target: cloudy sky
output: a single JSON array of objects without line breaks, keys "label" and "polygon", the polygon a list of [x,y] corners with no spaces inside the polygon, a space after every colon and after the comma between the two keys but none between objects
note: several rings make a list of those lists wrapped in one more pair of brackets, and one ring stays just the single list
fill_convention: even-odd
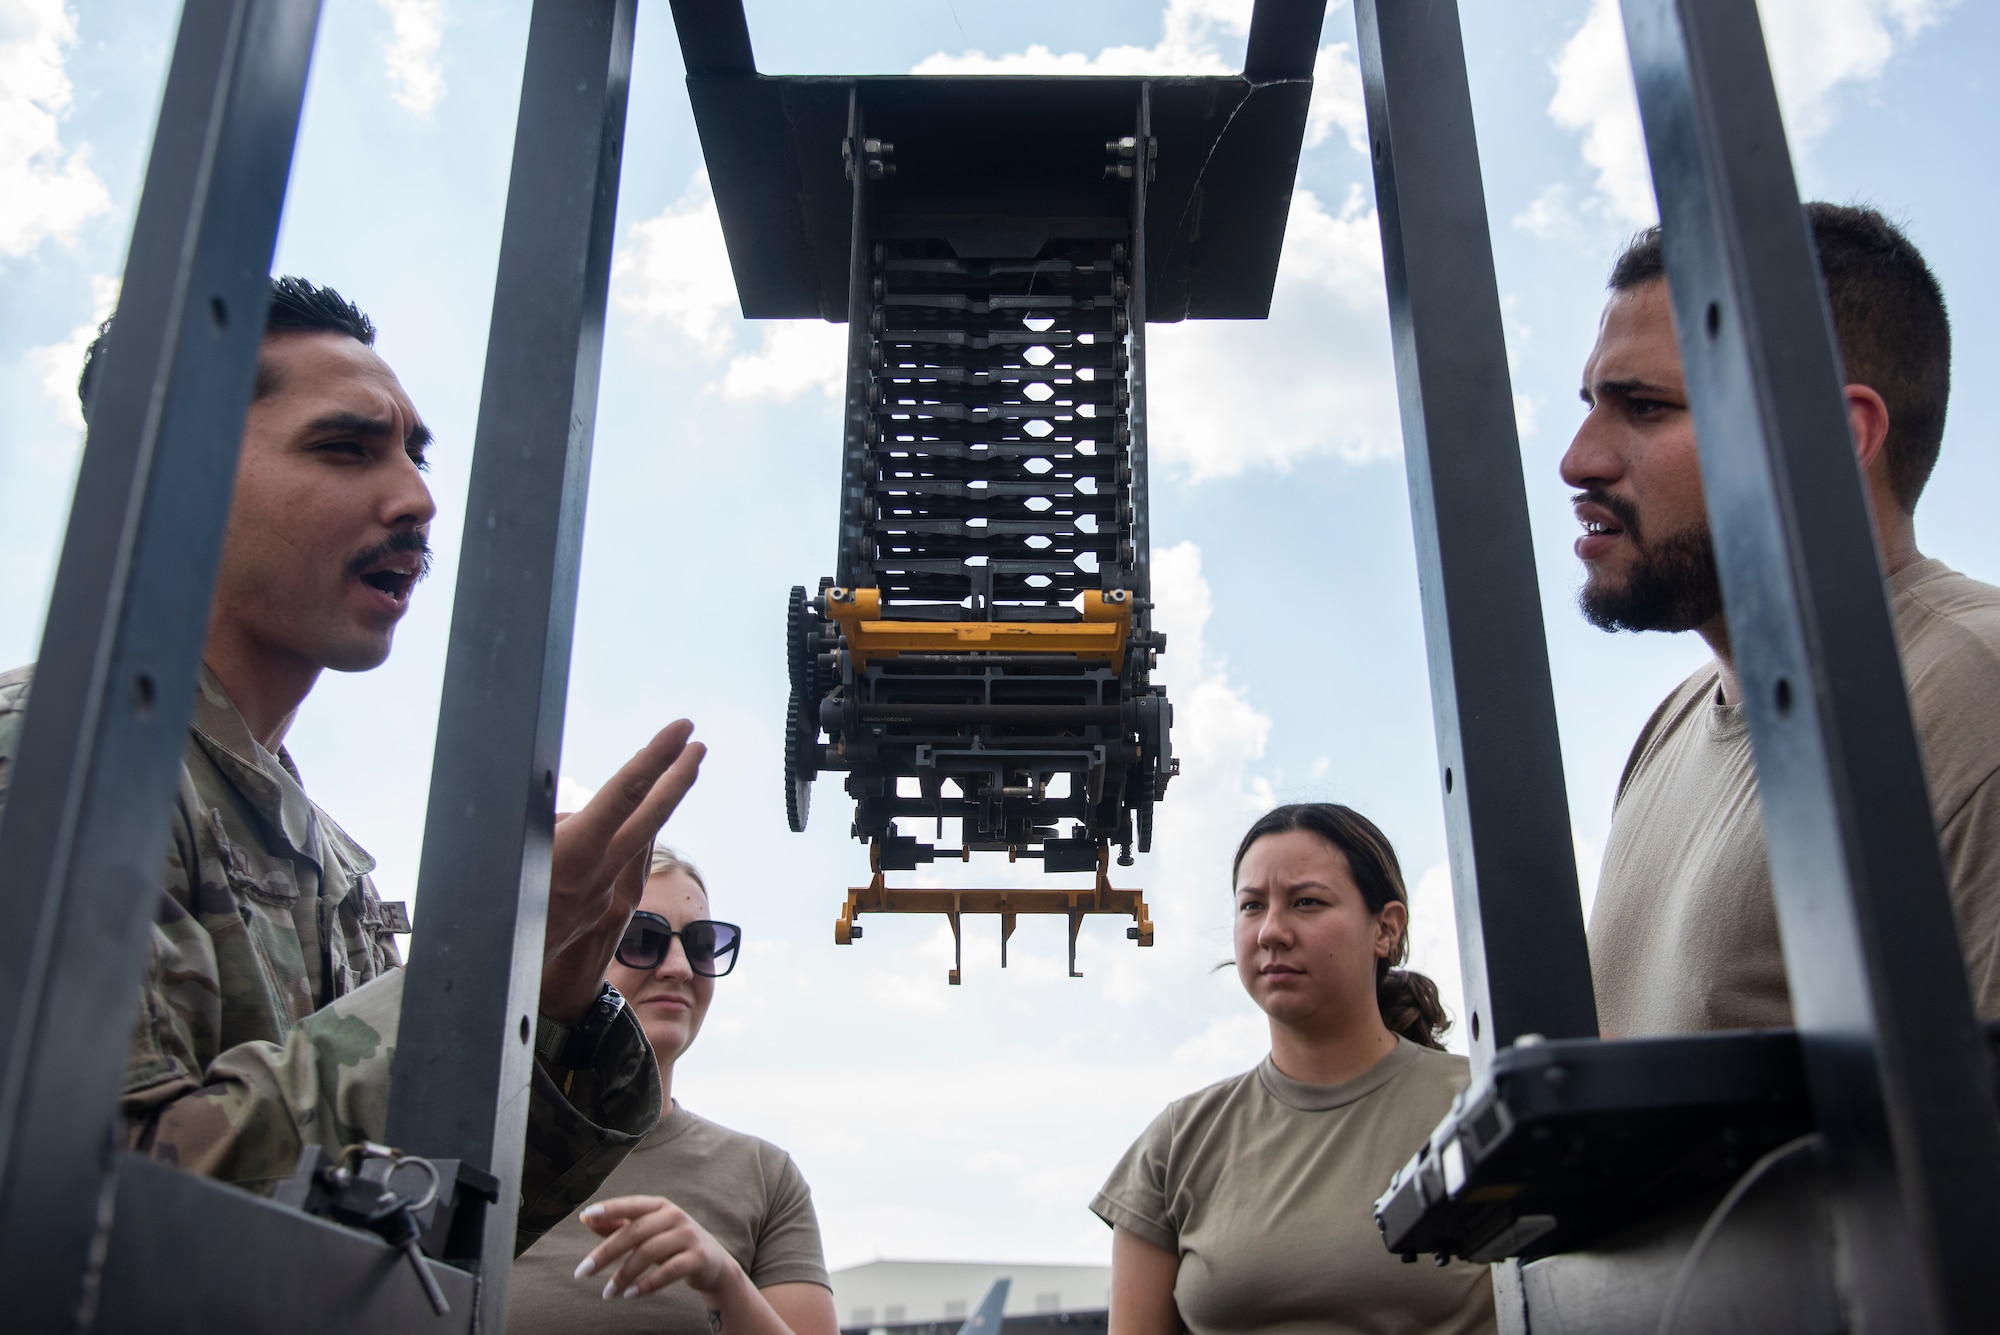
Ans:
[{"label": "cloudy sky", "polygon": [[[969,919],[965,986],[945,987],[951,940],[941,921],[871,919],[865,944],[835,948],[830,929],[845,887],[865,874],[835,781],[821,783],[809,833],[787,833],[780,793],[783,593],[830,570],[842,331],[819,323],[750,325],[738,315],[665,4],[642,6],[564,761],[565,797],[591,790],[657,725],[694,717],[713,755],[670,834],[711,877],[717,914],[745,924],[748,944],[676,1086],[689,1107],[790,1148],[814,1186],[832,1264],[886,1257],[1102,1261],[1109,1236],[1084,1207],[1115,1158],[1166,1100],[1251,1065],[1265,1051],[1261,1021],[1227,970],[1227,858],[1248,819],[1279,799],[1340,799],[1378,818],[1396,842],[1414,887],[1417,960],[1457,993],[1440,806],[1371,187],[1362,154],[1352,11],[1334,0],[1323,32],[1312,121],[1269,322],[1155,328],[1155,574],[1183,772],[1161,812],[1157,850],[1118,879],[1148,890],[1159,945],[1136,951],[1113,919],[1086,927],[1079,981],[1064,977],[1061,920],[1025,921],[1003,975],[993,920]],[[289,740],[315,797],[380,858],[386,894],[412,894],[528,9],[527,0],[327,0],[277,263],[351,294],[382,326],[381,348],[436,431],[439,574],[419,595],[388,667],[322,683]],[[1693,637],[1605,637],[1574,614],[1573,524],[1554,468],[1580,414],[1575,389],[1617,243],[1653,213],[1615,5],[1608,0],[1467,0],[1465,20],[1582,879],[1588,899],[1625,750],[1653,704],[1705,655]],[[0,563],[0,666],[33,658],[81,439],[72,386],[88,330],[113,302],[177,10],[173,0],[0,0]],[[1977,370],[2000,352],[2000,294],[1979,220],[2000,206],[1990,167],[2000,12],[1951,0],[1765,0],[1762,9],[1805,191],[1879,205],[1905,221],[1940,273],[1955,313],[1959,397],[1919,530],[1923,549],[1980,578],[2000,581],[1995,438]],[[1249,0],[750,0],[759,67],[771,72],[1223,72],[1240,67]]]}]

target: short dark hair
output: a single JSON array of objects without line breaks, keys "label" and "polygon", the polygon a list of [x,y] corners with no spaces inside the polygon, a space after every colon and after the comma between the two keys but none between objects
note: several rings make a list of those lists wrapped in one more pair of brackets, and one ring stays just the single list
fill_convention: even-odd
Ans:
[{"label": "short dark hair", "polygon": [[[1300,803],[1281,806],[1260,817],[1243,836],[1232,864],[1232,887],[1250,847],[1263,837],[1300,830],[1319,836],[1345,856],[1350,873],[1370,913],[1378,915],[1389,902],[1409,903],[1400,865],[1389,839],[1373,822],[1347,806],[1330,803]],[[1386,1028],[1428,1048],[1443,1048],[1439,1038],[1452,1024],[1443,1007],[1435,983],[1423,974],[1400,967],[1408,953],[1407,929],[1391,957],[1376,960],[1377,1001]]]},{"label": "short dark hair", "polygon": [[[292,332],[345,334],[366,346],[373,346],[378,331],[368,316],[337,291],[294,276],[281,276],[271,279],[270,303],[265,325],[265,334]],[[78,384],[78,395],[85,418],[89,417],[101,355],[107,343],[115,315],[102,322],[87,352]],[[254,395],[260,398],[276,390],[276,380],[261,363]]]},{"label": "short dark hair", "polygon": [[[1883,397],[1890,417],[1885,453],[1892,494],[1905,510],[1913,510],[1936,464],[1944,431],[1950,387],[1950,324],[1942,289],[1920,252],[1901,229],[1875,208],[1814,201],[1805,206],[1816,246],[1847,382],[1867,385]],[[1608,287],[1622,293],[1666,276],[1657,224],[1635,235],[1614,264]]]}]

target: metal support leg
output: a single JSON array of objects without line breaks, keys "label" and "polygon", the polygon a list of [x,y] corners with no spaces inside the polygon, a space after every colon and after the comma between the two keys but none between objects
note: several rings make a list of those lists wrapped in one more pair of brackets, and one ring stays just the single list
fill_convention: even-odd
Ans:
[{"label": "metal support leg", "polygon": [[1130,363],[1130,539],[1133,549],[1134,595],[1143,600],[1140,625],[1142,634],[1151,630],[1150,541],[1150,496],[1146,343],[1148,250],[1146,209],[1148,189],[1154,171],[1155,151],[1152,135],[1151,84],[1140,84],[1132,191],[1131,281],[1129,351]]},{"label": "metal support leg", "polygon": [[1818,1124],[1826,1139],[1851,1317],[1858,1331],[1988,1330],[2000,1305],[1999,1134],[1988,1058],[1973,1017],[1925,780],[1840,389],[1839,365],[1753,0],[1624,0],[1626,26],[1663,226],[1664,248],[1720,574],[1747,708],[1790,990]]},{"label": "metal support leg", "polygon": [[1452,0],[1356,0],[1356,13],[1420,578],[1472,1056],[1476,1069],[1525,1032],[1551,1037],[1595,1037],[1597,1026],[1507,361],[1457,10]]},{"label": "metal support leg", "polygon": [[478,1329],[503,1330],[550,874],[553,799],[560,751],[629,80],[635,0],[538,0],[532,14],[419,881],[422,928],[414,940],[388,1120],[390,1141],[414,1153],[458,1157],[498,1176],[502,1207],[488,1213]]},{"label": "metal support leg", "polygon": [[869,326],[871,262],[869,179],[865,151],[865,116],[857,87],[848,88],[848,130],[844,155],[852,184],[847,322],[847,383],[837,535],[836,583],[843,587],[877,583],[865,527],[868,503],[869,459],[872,448],[866,390],[871,373],[870,354],[875,337]]},{"label": "metal support leg", "polygon": [[55,1331],[86,1317],[117,1129],[116,1114],[142,957],[161,887],[166,836],[268,299],[268,277],[318,16],[318,0],[186,0],[126,267],[116,329],[103,364],[0,843],[0,1029],[0,1281],[10,1329]]}]

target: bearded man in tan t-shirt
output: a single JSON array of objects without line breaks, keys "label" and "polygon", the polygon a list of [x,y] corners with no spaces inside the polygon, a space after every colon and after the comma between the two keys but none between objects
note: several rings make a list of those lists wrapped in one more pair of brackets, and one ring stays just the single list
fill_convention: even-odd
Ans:
[{"label": "bearded man in tan t-shirt", "polygon": [[[1614,266],[1598,339],[1584,370],[1582,396],[1589,410],[1560,466],[1585,532],[1575,546],[1589,573],[1578,600],[1587,619],[1604,630],[1696,631],[1716,656],[1667,697],[1642,730],[1622,776],[1588,935],[1600,1018],[1607,1033],[1637,1036],[1792,1024],[1750,746],[1710,538],[1691,418],[1656,227],[1637,236]],[[1843,363],[1847,412],[1872,515],[1975,1004],[1983,1018],[2000,1018],[2000,592],[1953,571],[1917,548],[1913,511],[1938,457],[1949,393],[1950,333],[1942,292],[1919,252],[1898,229],[1875,210],[1815,203],[1808,207]]]}]

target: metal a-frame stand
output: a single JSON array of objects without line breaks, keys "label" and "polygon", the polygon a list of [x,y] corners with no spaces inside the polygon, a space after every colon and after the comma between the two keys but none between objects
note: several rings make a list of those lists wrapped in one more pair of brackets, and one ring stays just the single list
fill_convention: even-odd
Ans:
[{"label": "metal a-frame stand", "polygon": [[[1752,0],[1625,0],[1726,598],[1743,670],[1798,1032],[1598,1043],[1463,50],[1453,0],[1356,0],[1473,1042],[1475,1086],[1379,1206],[1391,1246],[1492,1259],[1508,1330],[1977,1331],[1999,1310],[2000,1144],[1990,1067],[1964,983],[1920,762],[1839,401],[1836,362]],[[10,1329],[25,1331],[454,1331],[503,1329],[514,1216],[499,1207],[432,1266],[452,1313],[436,1316],[401,1258],[377,1238],[122,1152],[115,1108],[138,974],[261,331],[263,303],[318,13],[318,0],[186,0],[0,838],[0,1125],[0,1281]],[[426,923],[411,960],[388,1134],[401,1147],[491,1171],[502,1203],[516,1200],[553,805],[636,0],[537,0],[531,25],[421,874]],[[676,21],[737,38],[741,6],[681,2]]]},{"label": "metal a-frame stand", "polygon": [[411,1153],[461,1161],[497,1176],[499,1206],[430,1264],[451,1312],[436,1315],[404,1257],[378,1238],[122,1152],[116,1111],[136,984],[159,889],[160,864],[268,296],[268,278],[319,11],[319,0],[186,0],[60,563],[0,844],[0,1076],[0,1285],[12,1331],[496,1331],[504,1328],[549,871],[553,809],[624,127],[635,0],[537,0],[531,22],[420,875],[426,927],[411,953],[388,1136]]},{"label": "metal a-frame stand", "polygon": [[1356,10],[1422,583],[1476,1083],[1377,1207],[1391,1248],[1494,1259],[1504,1327],[1514,1331],[1979,1332],[2000,1312],[2000,1138],[1991,1061],[1974,1018],[1866,506],[1842,406],[1837,358],[1753,0],[1623,0],[1726,605],[1743,679],[1797,1032],[1599,1043],[1580,919],[1500,319],[1456,6],[1453,0],[1357,0]]}]

